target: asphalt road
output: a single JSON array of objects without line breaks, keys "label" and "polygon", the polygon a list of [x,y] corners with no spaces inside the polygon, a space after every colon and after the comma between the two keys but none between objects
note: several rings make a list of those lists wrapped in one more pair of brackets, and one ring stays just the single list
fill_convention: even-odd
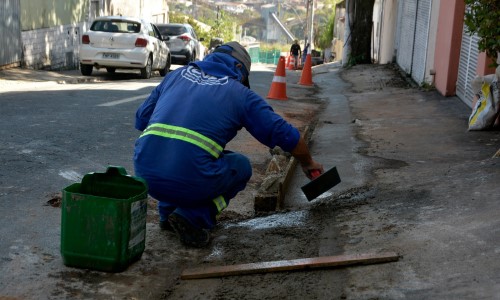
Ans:
[{"label": "asphalt road", "polygon": [[149,81],[131,80],[120,80],[102,83],[48,86],[44,89],[31,89],[29,84],[24,85],[26,90],[1,94],[1,129],[2,145],[0,149],[0,160],[2,167],[0,174],[0,245],[1,287],[10,294],[14,294],[26,292],[35,280],[40,280],[40,273],[47,275],[48,269],[57,268],[60,263],[59,248],[61,212],[58,203],[61,189],[75,182],[79,182],[84,174],[91,172],[103,172],[107,165],[120,165],[132,172],[132,163],[133,143],[138,134],[134,129],[134,112],[138,104],[148,94],[159,79]]}]

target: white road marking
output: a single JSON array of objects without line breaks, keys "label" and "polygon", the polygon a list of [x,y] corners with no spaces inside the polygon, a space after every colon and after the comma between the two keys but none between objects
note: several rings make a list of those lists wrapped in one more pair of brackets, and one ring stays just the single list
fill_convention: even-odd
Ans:
[{"label": "white road marking", "polygon": [[81,180],[83,177],[82,175],[74,171],[70,170],[68,171],[61,171],[60,170],[59,175],[68,180],[76,182]]},{"label": "white road marking", "polygon": [[127,98],[119,100],[117,100],[100,104],[97,106],[107,106],[105,107],[113,106],[117,105],[134,101],[141,99],[145,100],[151,94],[143,94],[145,95],[141,95]]}]

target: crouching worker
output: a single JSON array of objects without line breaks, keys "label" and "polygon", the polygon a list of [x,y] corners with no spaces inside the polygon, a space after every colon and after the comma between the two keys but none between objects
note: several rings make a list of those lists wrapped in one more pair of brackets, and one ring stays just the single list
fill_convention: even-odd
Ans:
[{"label": "crouching worker", "polygon": [[274,112],[265,100],[250,89],[248,80],[251,62],[248,52],[238,42],[229,42],[218,47],[202,61],[193,62],[168,74],[136,112],[136,128],[142,132],[135,145],[134,161],[135,173],[147,181],[150,195],[159,201],[160,228],[175,231],[181,242],[188,246],[203,247],[209,243],[210,236],[209,232],[216,224],[216,217],[240,191],[244,189],[252,174],[252,169],[249,159],[243,155],[225,150],[226,144],[232,140],[240,129],[244,128],[263,144],[271,148],[278,146],[298,159],[305,174],[310,178],[309,171],[315,169],[323,171],[323,166],[313,160],[306,144],[299,131]]}]

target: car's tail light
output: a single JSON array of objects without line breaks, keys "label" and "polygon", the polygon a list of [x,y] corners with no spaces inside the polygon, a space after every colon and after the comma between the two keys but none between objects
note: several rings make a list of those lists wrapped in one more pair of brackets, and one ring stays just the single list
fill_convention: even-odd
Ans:
[{"label": "car's tail light", "polygon": [[82,38],[82,44],[90,44],[90,40],[89,35],[83,35]]},{"label": "car's tail light", "polygon": [[182,36],[177,37],[181,39],[185,42],[189,42],[191,39],[189,36],[185,35],[180,35]]},{"label": "car's tail light", "polygon": [[135,46],[138,47],[146,47],[148,43],[148,40],[143,38],[137,38],[136,43],[135,41]]}]

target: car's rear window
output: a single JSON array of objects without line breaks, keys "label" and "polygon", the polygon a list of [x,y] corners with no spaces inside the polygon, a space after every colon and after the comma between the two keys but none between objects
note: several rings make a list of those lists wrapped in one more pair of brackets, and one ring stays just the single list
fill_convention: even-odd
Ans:
[{"label": "car's rear window", "polygon": [[117,21],[99,20],[93,23],[90,30],[95,31],[108,32],[139,33],[141,28],[141,24],[136,22]]},{"label": "car's rear window", "polygon": [[159,26],[158,29],[159,29],[161,34],[163,35],[174,36],[180,35],[187,32],[187,30],[185,27],[179,26]]}]

